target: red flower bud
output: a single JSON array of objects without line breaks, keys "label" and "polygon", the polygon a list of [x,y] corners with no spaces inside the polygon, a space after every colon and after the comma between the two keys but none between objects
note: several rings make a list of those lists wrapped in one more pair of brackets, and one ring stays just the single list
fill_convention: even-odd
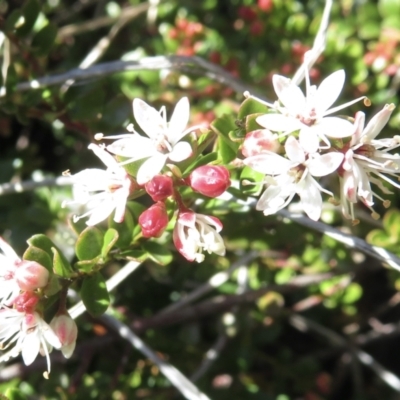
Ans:
[{"label": "red flower bud", "polygon": [[141,228],[143,236],[148,238],[151,237],[159,237],[163,233],[166,228],[168,224],[168,217],[165,205],[161,202],[158,202],[142,213],[139,217],[139,224]]},{"label": "red flower bud", "polygon": [[173,194],[173,181],[171,177],[163,175],[155,175],[150,181],[145,184],[145,190],[151,197],[155,202],[164,200]]},{"label": "red flower bud", "polygon": [[207,165],[196,168],[190,175],[187,180],[189,184],[193,190],[202,194],[209,197],[217,197],[226,191],[226,190],[230,185],[230,176],[229,172],[225,167],[221,166],[214,166]]},{"label": "red flower bud", "polygon": [[15,272],[14,276],[21,290],[28,291],[33,291],[36,289],[44,287],[47,285],[49,278],[49,271],[45,267],[34,261],[22,260]]}]

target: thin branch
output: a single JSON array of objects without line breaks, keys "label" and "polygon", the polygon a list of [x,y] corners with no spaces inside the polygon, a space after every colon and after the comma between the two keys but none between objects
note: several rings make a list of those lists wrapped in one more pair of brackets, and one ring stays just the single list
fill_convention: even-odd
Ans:
[{"label": "thin branch", "polygon": [[[52,86],[65,84],[69,80],[79,81],[102,77],[119,72],[129,71],[152,70],[156,71],[165,69],[189,72],[207,77],[231,88],[238,93],[242,94],[246,91],[250,91],[265,101],[270,101],[261,94],[244,83],[219,66],[196,56],[191,57],[185,56],[172,55],[170,56],[164,56],[146,57],[136,61],[116,61],[98,64],[86,69],[77,68],[61,74],[49,76],[18,84],[14,90],[17,92],[21,92]],[[0,88],[0,97],[5,97],[5,88]]]},{"label": "thin branch", "polygon": [[305,68],[310,69],[315,63],[319,57],[323,52],[325,50],[326,44],[327,31],[329,26],[329,20],[332,7],[333,3],[333,0],[326,0],[324,9],[320,25],[311,50],[308,53],[305,61],[304,62],[292,78],[292,82],[298,85],[301,83],[304,78],[305,74]]},{"label": "thin branch", "polygon": [[400,392],[400,379],[394,374],[385,368],[379,363],[369,354],[362,350],[355,348],[348,343],[347,340],[335,332],[311,320],[299,315],[291,315],[289,319],[290,324],[297,329],[303,332],[312,331],[325,338],[335,345],[349,348],[361,363],[373,370],[381,380],[397,392]]},{"label": "thin branch", "polygon": [[128,341],[135,349],[139,351],[154,363],[157,365],[160,370],[164,375],[187,400],[211,400],[203,393],[186,377],[176,368],[162,359],[142,340],[126,325],[110,315],[103,315],[100,319],[107,325],[118,332],[119,336]]},{"label": "thin branch", "polygon": [[72,185],[73,181],[70,177],[58,177],[56,178],[45,178],[41,180],[33,180],[14,183],[4,183],[0,185],[0,196],[8,194],[19,193],[30,191],[43,187],[61,186],[65,186]]},{"label": "thin branch", "polygon": [[320,232],[351,248],[357,249],[370,256],[398,271],[400,271],[400,258],[388,251],[380,247],[374,246],[369,244],[362,239],[342,232],[331,226],[318,221],[314,221],[302,215],[293,213],[286,210],[280,210],[278,215],[280,215],[309,228]]}]

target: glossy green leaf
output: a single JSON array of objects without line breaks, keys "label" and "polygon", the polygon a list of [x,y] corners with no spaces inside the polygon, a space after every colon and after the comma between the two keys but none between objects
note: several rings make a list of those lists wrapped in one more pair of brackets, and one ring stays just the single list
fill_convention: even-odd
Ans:
[{"label": "glossy green leaf", "polygon": [[31,46],[36,55],[43,56],[49,53],[53,45],[57,35],[57,28],[53,23],[49,23],[34,35]]},{"label": "glossy green leaf", "polygon": [[24,5],[22,9],[22,13],[24,20],[23,24],[16,29],[16,34],[19,36],[25,36],[29,34],[32,30],[40,12],[40,6],[37,0],[28,0]]},{"label": "glossy green leaf", "polygon": [[55,274],[59,276],[67,279],[71,277],[74,273],[74,272],[70,264],[61,251],[60,252],[57,248],[53,247],[52,249],[53,255],[53,269]]},{"label": "glossy green leaf", "polygon": [[[9,388],[5,391],[4,396],[4,400],[23,400],[27,400],[27,396],[20,390],[16,388]],[[0,396],[0,400],[3,400],[1,397]]]},{"label": "glossy green leaf", "polygon": [[268,108],[267,107],[256,100],[251,98],[247,98],[241,105],[238,114],[238,118],[241,119],[245,119],[248,115],[255,114],[266,114],[268,110]]},{"label": "glossy green leaf", "polygon": [[101,261],[102,263],[102,258],[103,257],[99,256],[91,260],[85,260],[79,261],[74,264],[75,269],[81,272],[86,274],[90,274],[99,269],[98,265]]},{"label": "glossy green leaf", "polygon": [[48,253],[45,251],[37,247],[33,246],[29,246],[23,255],[23,259],[25,260],[36,261],[50,271],[54,270],[53,269],[53,264],[51,259]]},{"label": "glossy green leaf", "polygon": [[240,177],[240,187],[241,191],[245,194],[252,195],[258,195],[261,191],[263,187],[261,183],[265,175],[259,172],[258,172],[247,166],[245,166],[242,171]]},{"label": "glossy green leaf", "polygon": [[161,265],[166,265],[170,263],[172,261],[173,257],[172,253],[167,249],[165,245],[160,244],[156,242],[150,241],[148,241],[143,244],[143,248],[145,249],[148,254],[149,258],[150,258],[157,263]]},{"label": "glossy green leaf", "polygon": [[106,232],[104,236],[102,250],[101,248],[101,253],[102,257],[106,258],[108,254],[114,245],[117,241],[119,237],[117,230],[110,228],[106,231]]},{"label": "glossy green leaf", "polygon": [[28,245],[34,246],[41,249],[45,251],[49,254],[50,257],[53,257],[52,247],[56,247],[52,240],[47,237],[46,235],[42,234],[37,234],[30,237],[27,241]]},{"label": "glossy green leaf", "polygon": [[133,237],[133,232],[135,224],[133,218],[131,211],[127,208],[125,212],[124,220],[120,223],[114,222],[112,214],[108,220],[108,224],[109,228],[114,230],[118,233],[118,238],[115,244],[118,247],[123,248],[128,246],[131,244]]},{"label": "glossy green leaf", "polygon": [[107,309],[110,303],[109,293],[106,287],[106,283],[103,277],[99,271],[93,275],[88,277],[83,280],[80,292],[81,297],[84,304],[88,312],[94,317],[102,315]]},{"label": "glossy green leaf", "polygon": [[87,227],[79,236],[76,242],[75,248],[76,254],[79,260],[91,260],[100,255],[102,252],[104,237],[104,235],[102,231],[96,227]]}]

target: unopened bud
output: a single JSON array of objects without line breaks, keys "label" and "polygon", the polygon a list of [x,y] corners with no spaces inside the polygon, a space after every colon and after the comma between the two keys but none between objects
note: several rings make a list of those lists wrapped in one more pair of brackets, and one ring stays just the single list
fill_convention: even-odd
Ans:
[{"label": "unopened bud", "polygon": [[246,136],[241,150],[244,157],[250,157],[268,151],[277,152],[280,146],[278,139],[278,136],[267,129],[260,129],[249,132]]},{"label": "unopened bud", "polygon": [[31,292],[24,292],[17,296],[18,297],[14,300],[13,304],[17,311],[22,312],[29,313],[33,313],[39,300],[39,298],[35,293]]},{"label": "unopened bud", "polygon": [[207,165],[196,168],[190,175],[187,180],[192,189],[197,192],[205,196],[215,198],[213,197],[217,197],[226,191],[226,189],[231,185],[229,172],[224,166],[214,166]]},{"label": "unopened bud", "polygon": [[158,175],[153,177],[150,181],[145,184],[145,190],[151,197],[154,202],[163,201],[167,198],[173,194],[173,180],[171,177],[163,175]]},{"label": "unopened bud", "polygon": [[139,217],[138,221],[142,231],[143,236],[148,238],[151,237],[159,237],[163,233],[166,228],[168,224],[168,217],[165,205],[161,202],[158,202],[142,213]]},{"label": "unopened bud", "polygon": [[61,350],[65,358],[70,358],[75,348],[78,331],[77,326],[75,322],[68,313],[55,316],[50,323],[51,327],[58,338],[61,344]]},{"label": "unopened bud", "polygon": [[47,285],[49,278],[49,271],[45,267],[34,261],[23,260],[19,265],[15,272],[15,278],[21,290],[28,291],[33,291],[36,289],[44,287]]}]

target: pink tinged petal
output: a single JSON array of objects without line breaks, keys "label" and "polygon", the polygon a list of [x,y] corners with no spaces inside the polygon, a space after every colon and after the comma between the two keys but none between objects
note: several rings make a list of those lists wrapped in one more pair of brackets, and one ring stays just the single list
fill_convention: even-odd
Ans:
[{"label": "pink tinged petal", "polygon": [[73,353],[76,346],[76,340],[68,345],[63,346],[61,349],[61,351],[64,357],[68,359],[72,356]]},{"label": "pink tinged petal", "polygon": [[287,140],[285,144],[285,150],[288,157],[293,163],[300,164],[304,162],[305,160],[305,155],[304,151],[300,145],[300,143],[292,136],[290,136]]},{"label": "pink tinged petal", "polygon": [[118,163],[113,156],[107,152],[101,147],[93,143],[88,146],[88,149],[92,150],[94,153],[108,168],[112,169],[119,168]]},{"label": "pink tinged petal", "polygon": [[357,194],[362,199],[365,204],[371,207],[374,203],[373,200],[373,196],[370,183],[369,178],[364,169],[363,168],[359,168],[359,178]]},{"label": "pink tinged petal", "polygon": [[314,101],[314,105],[317,111],[317,115],[320,115],[330,108],[332,104],[336,101],[340,94],[342,90],[344,84],[345,78],[345,74],[344,70],[338,70],[330,75],[322,81],[317,90]]},{"label": "pink tinged petal", "polygon": [[187,159],[188,158],[193,154],[192,149],[189,143],[185,142],[179,142],[173,147],[172,151],[168,154],[168,158],[173,161],[176,162],[180,162]]},{"label": "pink tinged petal", "polygon": [[138,134],[133,134],[130,138],[120,139],[107,146],[107,150],[114,154],[124,157],[131,158],[135,160],[143,159],[155,154],[157,150],[156,149],[152,140]]},{"label": "pink tinged petal", "polygon": [[362,136],[365,123],[365,115],[363,112],[359,111],[355,114],[354,128],[354,132],[351,139],[350,146],[352,147],[359,143]]},{"label": "pink tinged petal", "polygon": [[263,127],[273,131],[289,133],[300,129],[305,125],[298,119],[290,116],[286,116],[282,114],[266,114],[256,118],[256,122]]},{"label": "pink tinged petal", "polygon": [[27,333],[23,341],[22,350],[22,357],[26,366],[30,365],[36,358],[39,353],[40,347],[40,341],[39,334],[36,327],[33,331]]},{"label": "pink tinged petal", "polygon": [[242,162],[246,165],[259,172],[270,175],[275,175],[283,173],[289,170],[293,166],[293,162],[278,155],[278,154],[271,152],[267,152],[247,158]]},{"label": "pink tinged petal", "polygon": [[317,221],[320,217],[322,209],[322,197],[315,180],[308,174],[305,179],[298,185],[302,187],[298,194],[299,194],[300,198],[300,203],[303,209],[310,219]]},{"label": "pink tinged petal", "polygon": [[160,153],[158,153],[151,157],[144,162],[140,167],[138,171],[137,178],[137,182],[139,185],[143,185],[152,179],[156,175],[161,171],[165,164],[168,156]]},{"label": "pink tinged petal", "polygon": [[392,113],[395,108],[395,104],[386,104],[383,109],[376,114],[369,122],[365,128],[363,132],[363,138],[362,140],[364,143],[373,140],[380,133],[383,128],[387,123]]},{"label": "pink tinged petal", "polygon": [[337,170],[344,158],[344,156],[342,153],[330,152],[331,153],[324,154],[311,159],[307,162],[307,167],[311,175],[318,177],[325,176]]},{"label": "pink tinged petal", "polygon": [[165,133],[166,127],[166,122],[163,118],[160,112],[159,112],[140,99],[136,98],[133,101],[133,110],[134,116],[138,124],[141,128],[150,138],[155,139],[161,133]]},{"label": "pink tinged petal", "polygon": [[0,237],[0,248],[8,259],[12,262],[16,263],[17,262],[21,261],[21,260],[12,248],[4,239]]},{"label": "pink tinged petal", "polygon": [[173,235],[173,240],[174,244],[177,249],[181,254],[183,256],[189,261],[194,261],[196,256],[196,251],[197,249],[193,241],[188,241],[185,236],[184,226],[177,222],[174,228]]},{"label": "pink tinged petal", "polygon": [[299,142],[304,151],[309,154],[313,154],[317,152],[319,149],[319,145],[320,141],[317,134],[312,130],[311,131],[308,127],[300,130],[299,137]]},{"label": "pink tinged petal", "polygon": [[[357,202],[357,188],[354,174],[350,171],[346,171],[343,175],[342,184],[342,188],[343,188],[342,192],[348,201],[355,203]],[[347,206],[345,211],[348,215],[348,211]]]},{"label": "pink tinged petal", "polygon": [[319,135],[322,136],[326,136],[334,138],[341,138],[348,137],[352,135],[354,131],[354,127],[352,123],[344,119],[336,117],[326,117],[322,119],[317,123],[309,128],[313,130]]},{"label": "pink tinged petal", "polygon": [[287,108],[290,113],[295,114],[303,114],[306,104],[306,100],[304,95],[300,88],[296,85],[292,83],[290,79],[279,75],[274,75],[272,80],[275,91],[279,99],[283,105]]},{"label": "pink tinged petal", "polygon": [[344,170],[348,171],[352,169],[353,165],[355,162],[353,157],[354,153],[350,148],[346,153],[344,157],[343,165],[342,166]]},{"label": "pink tinged petal", "polygon": [[168,141],[173,145],[179,141],[182,137],[188,133],[188,131],[185,132],[185,129],[188,123],[190,114],[190,106],[189,101],[187,97],[182,97],[176,105],[173,113],[170,119],[168,126]]}]

